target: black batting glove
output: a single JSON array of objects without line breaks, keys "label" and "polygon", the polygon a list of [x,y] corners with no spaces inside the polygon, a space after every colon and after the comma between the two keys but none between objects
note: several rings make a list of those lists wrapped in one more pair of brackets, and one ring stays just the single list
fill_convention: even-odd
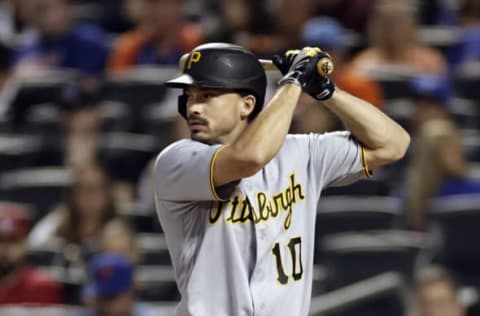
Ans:
[{"label": "black batting glove", "polygon": [[289,50],[283,55],[273,55],[273,62],[284,76],[278,83],[280,84],[288,83],[292,83],[300,85],[303,91],[320,101],[328,99],[332,96],[335,90],[335,84],[326,76],[322,76],[318,73],[317,66],[318,61],[324,57],[331,59],[329,54],[320,50],[319,48],[306,47],[301,50]]},{"label": "black batting glove", "polygon": [[321,76],[316,72],[312,77],[306,84],[303,88],[304,91],[317,100],[321,101],[329,99],[335,91],[335,86],[334,82],[325,76]]},{"label": "black batting glove", "polygon": [[293,62],[293,61],[300,51],[301,50],[288,50],[288,51],[281,55],[277,54],[273,55],[272,61],[277,68],[278,68],[282,75],[286,75],[288,72]]}]

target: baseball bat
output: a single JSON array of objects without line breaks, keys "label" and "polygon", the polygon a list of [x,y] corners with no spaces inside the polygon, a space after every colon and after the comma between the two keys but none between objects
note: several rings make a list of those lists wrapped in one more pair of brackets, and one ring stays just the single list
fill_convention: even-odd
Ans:
[{"label": "baseball bat", "polygon": [[[324,76],[330,75],[333,71],[334,67],[333,62],[328,58],[324,57],[319,60],[317,64],[317,70],[319,75]],[[259,61],[265,71],[273,71],[278,70],[278,69],[272,61],[273,60],[265,59],[259,59]],[[188,52],[182,56],[179,61],[179,67],[182,72],[184,71],[187,60],[189,56]]]},{"label": "baseball bat", "polygon": [[[317,63],[316,67],[319,75],[324,76],[330,75],[332,73],[334,68],[333,63],[329,58],[324,57],[320,59]],[[259,61],[265,71],[271,71],[278,70],[278,69],[272,61],[273,60],[265,59],[259,59]]]}]

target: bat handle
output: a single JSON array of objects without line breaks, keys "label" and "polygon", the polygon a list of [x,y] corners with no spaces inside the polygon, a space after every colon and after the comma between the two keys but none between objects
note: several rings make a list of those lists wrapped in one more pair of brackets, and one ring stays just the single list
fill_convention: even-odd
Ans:
[{"label": "bat handle", "polygon": [[[317,63],[316,67],[319,75],[323,76],[327,76],[329,75],[333,72],[334,68],[333,62],[329,58],[325,57],[320,59]],[[259,59],[260,63],[261,63],[263,68],[265,71],[269,71],[278,70],[274,63],[271,60],[267,59]]]}]

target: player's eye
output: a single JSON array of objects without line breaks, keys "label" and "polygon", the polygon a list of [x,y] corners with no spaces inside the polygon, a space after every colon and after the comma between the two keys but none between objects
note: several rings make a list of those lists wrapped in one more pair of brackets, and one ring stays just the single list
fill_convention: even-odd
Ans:
[{"label": "player's eye", "polygon": [[219,93],[211,91],[207,92],[206,92],[202,94],[202,97],[205,99],[209,99],[215,97],[219,95]]}]

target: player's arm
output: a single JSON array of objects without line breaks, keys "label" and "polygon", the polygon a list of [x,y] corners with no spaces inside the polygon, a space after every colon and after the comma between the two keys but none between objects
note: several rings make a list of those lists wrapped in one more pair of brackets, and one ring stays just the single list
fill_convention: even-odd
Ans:
[{"label": "player's arm", "polygon": [[376,107],[365,101],[337,88],[332,97],[321,102],[338,116],[357,141],[361,143],[365,150],[365,156],[366,162],[369,168],[375,168],[395,161],[402,158],[406,152],[410,142],[410,135],[399,125]]},{"label": "player's arm", "polygon": [[300,86],[292,83],[288,83],[281,86],[276,92],[274,96],[264,110],[255,118],[232,144],[222,146],[217,152],[213,166],[213,180],[215,186],[219,186],[253,175],[261,169],[277,154],[281,147],[288,132],[296,105],[301,92]]},{"label": "player's arm", "polygon": [[288,132],[296,105],[301,92],[300,86],[311,80],[316,68],[316,61],[310,50],[302,49],[293,59],[286,74],[280,81],[280,86],[275,95],[263,111],[248,126],[235,141],[220,148],[214,157],[212,165],[213,182],[216,187],[253,175],[265,166],[279,151]]},{"label": "player's arm", "polygon": [[[302,86],[304,91],[321,102],[341,119],[345,126],[362,146],[364,148],[366,165],[370,168],[378,167],[397,160],[403,157],[406,152],[410,142],[410,138],[407,132],[395,122],[377,108],[369,103],[353,96],[335,87],[328,77],[320,75],[317,71],[306,84]],[[281,65],[290,64],[288,53],[284,57],[280,56],[279,60],[276,64],[282,73],[286,70]],[[319,48],[319,58],[330,57],[327,53],[321,52]]]}]

